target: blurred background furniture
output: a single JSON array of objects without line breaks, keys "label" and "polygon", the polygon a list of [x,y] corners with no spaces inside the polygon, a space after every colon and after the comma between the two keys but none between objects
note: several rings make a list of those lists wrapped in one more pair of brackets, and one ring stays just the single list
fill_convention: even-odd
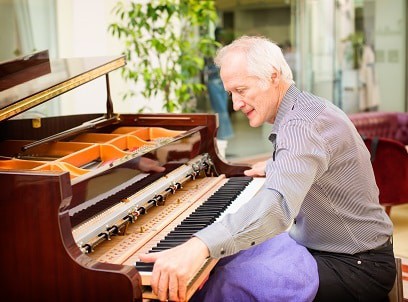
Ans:
[{"label": "blurred background furniture", "polygon": [[399,141],[404,145],[408,145],[408,112],[363,112],[361,113],[349,114],[349,117],[353,123],[356,127],[359,133],[364,137],[370,138],[375,137],[387,138]]},{"label": "blurred background furniture", "polygon": [[408,154],[407,150],[408,140],[408,113],[402,112],[365,112],[348,115],[363,138],[365,143],[371,154],[371,159],[377,184],[380,192],[380,202],[385,208],[388,215],[390,215],[391,207],[399,204],[408,203]]},{"label": "blurred background furniture", "polygon": [[385,208],[388,215],[390,215],[391,207],[400,204],[408,203],[408,153],[403,144],[398,141],[386,138],[374,137],[376,138],[364,138],[364,141],[371,154],[371,159],[376,180],[377,185],[380,193],[379,196],[380,202]]}]

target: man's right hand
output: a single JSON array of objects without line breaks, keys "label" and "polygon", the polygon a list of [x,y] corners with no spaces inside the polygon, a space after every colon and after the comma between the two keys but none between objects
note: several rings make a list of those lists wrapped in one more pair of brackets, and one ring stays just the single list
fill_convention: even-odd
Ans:
[{"label": "man's right hand", "polygon": [[266,160],[262,162],[259,162],[254,164],[251,169],[244,171],[244,173],[246,176],[257,177],[265,177]]}]

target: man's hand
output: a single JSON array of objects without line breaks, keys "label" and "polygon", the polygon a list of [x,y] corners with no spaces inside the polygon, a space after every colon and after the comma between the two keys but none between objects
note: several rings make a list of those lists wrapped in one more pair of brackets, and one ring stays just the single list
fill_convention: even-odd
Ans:
[{"label": "man's hand", "polygon": [[187,283],[199,269],[209,255],[208,247],[199,239],[194,237],[186,242],[174,248],[162,252],[145,254],[139,255],[140,260],[144,262],[155,262],[151,279],[151,286],[154,293],[159,299],[161,301],[166,301],[167,299],[171,301],[186,301]]},{"label": "man's hand", "polygon": [[163,172],[165,171],[165,167],[160,166],[158,161],[149,158],[143,157],[141,157],[139,162],[138,165],[138,169],[143,172]]},{"label": "man's hand", "polygon": [[266,161],[262,161],[264,162],[259,162],[254,164],[251,169],[244,171],[244,173],[246,176],[257,177],[264,177],[265,175]]}]

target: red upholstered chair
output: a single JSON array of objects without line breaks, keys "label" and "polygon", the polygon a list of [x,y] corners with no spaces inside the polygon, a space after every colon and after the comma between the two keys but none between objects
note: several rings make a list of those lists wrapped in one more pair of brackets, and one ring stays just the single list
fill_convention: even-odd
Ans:
[{"label": "red upholstered chair", "polygon": [[404,144],[398,141],[392,139],[375,137],[377,138],[365,138],[364,141],[371,154],[371,159],[377,184],[380,192],[379,196],[380,202],[385,208],[388,215],[390,215],[391,207],[399,204],[408,203],[408,153]]},{"label": "red upholstered chair", "polygon": [[408,112],[361,112],[359,113],[349,114],[349,117],[355,126],[359,133],[365,137],[383,137],[393,139],[399,141],[404,144],[408,146]]}]

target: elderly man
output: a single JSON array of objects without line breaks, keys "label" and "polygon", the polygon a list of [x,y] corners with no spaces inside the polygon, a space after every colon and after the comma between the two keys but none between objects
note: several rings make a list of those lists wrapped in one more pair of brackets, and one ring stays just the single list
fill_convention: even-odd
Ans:
[{"label": "elderly man", "polygon": [[[265,123],[274,124],[269,138],[274,147],[273,156],[265,163],[259,163],[245,173],[250,176],[266,176],[265,183],[261,191],[236,212],[196,233],[191,239],[179,247],[155,254],[140,255],[142,261],[155,262],[152,279],[152,287],[161,299],[184,300],[187,281],[206,257],[221,258],[257,248],[270,240],[276,240],[289,228],[290,239],[306,249],[307,253],[313,257],[317,265],[319,286],[314,301],[384,301],[395,280],[395,266],[392,243],[392,223],[379,203],[379,194],[370,162],[369,154],[362,140],[346,114],[329,102],[309,93],[300,91],[293,83],[291,71],[278,46],[265,38],[244,36],[219,50],[215,60],[218,65],[225,90],[231,94],[234,110],[240,111],[247,116],[250,126],[258,127]],[[240,272],[244,284],[259,277],[256,266],[247,261],[246,270]],[[215,284],[204,288],[200,299],[219,289]],[[265,248],[256,258],[264,256],[266,266],[273,264]],[[210,280],[218,277],[215,273],[210,276]],[[240,290],[246,290],[243,285]]]}]

